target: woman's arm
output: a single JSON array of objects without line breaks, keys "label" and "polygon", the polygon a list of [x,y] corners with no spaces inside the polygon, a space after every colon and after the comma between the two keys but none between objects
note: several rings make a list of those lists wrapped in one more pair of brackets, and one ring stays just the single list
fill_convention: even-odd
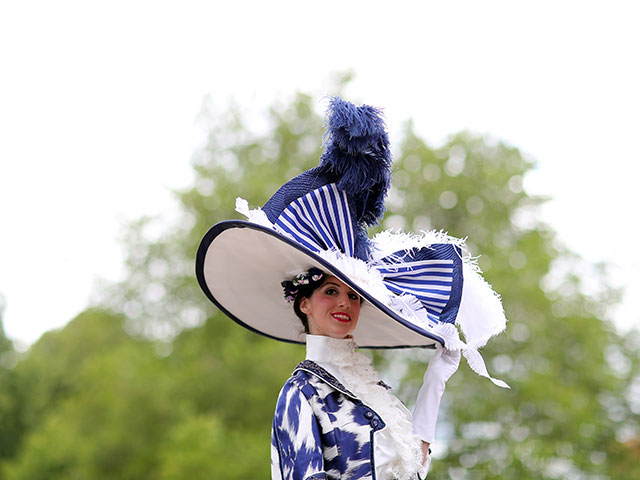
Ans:
[{"label": "woman's arm", "polygon": [[429,446],[435,438],[435,429],[440,403],[445,390],[445,384],[457,369],[460,361],[460,351],[452,351],[446,350],[438,344],[437,351],[429,362],[420,391],[417,398],[413,416],[413,431],[423,440],[422,449],[426,459],[429,450]]},{"label": "woman's arm", "polygon": [[430,443],[428,442],[422,441],[422,445],[423,461],[423,465],[427,458],[429,451]]}]

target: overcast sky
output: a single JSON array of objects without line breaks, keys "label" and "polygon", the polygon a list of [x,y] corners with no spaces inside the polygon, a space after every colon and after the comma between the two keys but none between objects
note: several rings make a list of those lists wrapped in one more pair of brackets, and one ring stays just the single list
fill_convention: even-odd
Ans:
[{"label": "overcast sky", "polygon": [[627,286],[628,293],[615,319],[624,328],[640,324],[640,262],[634,254],[640,227],[637,217],[640,111],[639,12],[636,2],[540,1],[459,1],[439,2],[339,1],[203,2],[121,1],[36,2],[25,0],[0,3],[0,292],[5,298],[4,324],[7,335],[24,346],[36,340],[46,330],[62,326],[87,305],[96,277],[115,279],[121,272],[122,255],[117,239],[124,223],[141,215],[162,212],[172,205],[170,190],[190,183],[190,157],[201,139],[196,120],[205,96],[221,107],[232,97],[257,110],[300,89],[316,94],[319,112],[331,72],[352,69],[357,76],[347,92],[354,100],[384,107],[392,136],[406,118],[413,118],[420,134],[437,146],[447,134],[465,129],[502,139],[538,162],[538,170],[524,183],[529,193],[553,196],[544,213],[568,247],[591,261],[607,261],[612,267],[612,281]]}]

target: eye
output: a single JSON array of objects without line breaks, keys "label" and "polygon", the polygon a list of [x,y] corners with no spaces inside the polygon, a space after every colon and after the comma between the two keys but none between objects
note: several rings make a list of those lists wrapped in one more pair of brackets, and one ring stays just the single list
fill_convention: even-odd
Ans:
[{"label": "eye", "polygon": [[349,292],[349,296],[350,300],[354,300],[355,301],[360,299],[360,297],[356,294],[353,292]]},{"label": "eye", "polygon": [[325,294],[329,295],[333,295],[337,294],[337,290],[333,287],[329,287],[329,288],[325,290]]}]

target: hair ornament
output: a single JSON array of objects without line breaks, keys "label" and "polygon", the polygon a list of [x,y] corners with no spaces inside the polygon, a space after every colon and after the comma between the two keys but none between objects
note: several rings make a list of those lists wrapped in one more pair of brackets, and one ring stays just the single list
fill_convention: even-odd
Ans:
[{"label": "hair ornament", "polygon": [[287,303],[292,303],[299,292],[301,286],[307,286],[311,284],[316,283],[322,280],[324,276],[324,272],[316,267],[313,267],[308,270],[298,274],[291,280],[281,282],[284,292],[284,298]]}]

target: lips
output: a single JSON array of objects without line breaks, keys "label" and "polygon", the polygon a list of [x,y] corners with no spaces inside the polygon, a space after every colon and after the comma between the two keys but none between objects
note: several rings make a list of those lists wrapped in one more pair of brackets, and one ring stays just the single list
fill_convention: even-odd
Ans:
[{"label": "lips", "polygon": [[330,315],[335,319],[340,322],[348,323],[351,321],[351,317],[347,313],[341,312],[337,312]]}]

